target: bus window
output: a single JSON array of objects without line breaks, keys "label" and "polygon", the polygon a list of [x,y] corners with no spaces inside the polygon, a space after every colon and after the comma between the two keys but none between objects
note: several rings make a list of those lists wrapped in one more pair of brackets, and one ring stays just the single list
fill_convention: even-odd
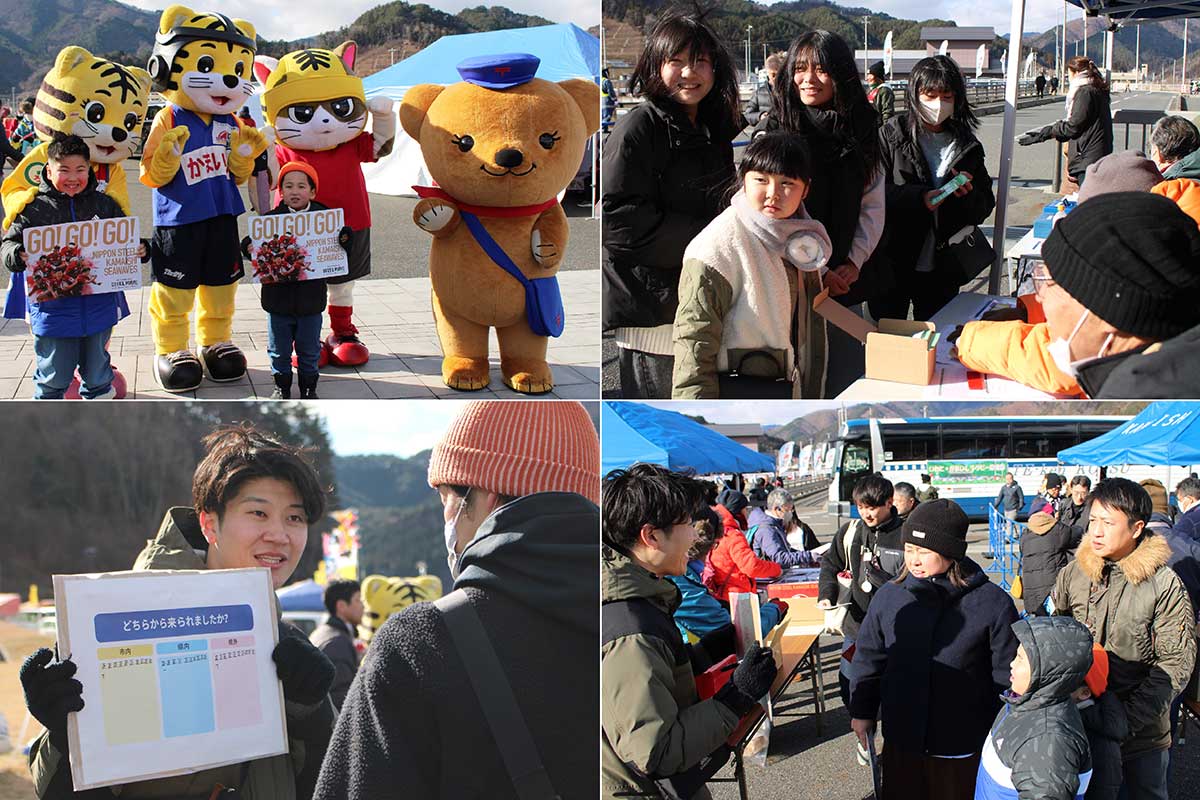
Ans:
[{"label": "bus window", "polygon": [[855,484],[862,476],[871,472],[871,458],[869,442],[865,440],[848,440],[843,442],[841,467],[839,477],[839,499],[843,501],[850,501],[853,488]]},{"label": "bus window", "polygon": [[883,446],[887,461],[892,462],[937,460],[941,458],[937,426],[905,425],[893,427],[883,427],[881,431]]},{"label": "bus window", "polygon": [[1009,431],[1006,425],[974,426],[953,426],[943,425],[942,442],[943,460],[966,459],[1009,458]]},{"label": "bus window", "polygon": [[1057,458],[1058,452],[1079,443],[1076,423],[1048,423],[1014,423],[1012,426],[1013,458]]}]

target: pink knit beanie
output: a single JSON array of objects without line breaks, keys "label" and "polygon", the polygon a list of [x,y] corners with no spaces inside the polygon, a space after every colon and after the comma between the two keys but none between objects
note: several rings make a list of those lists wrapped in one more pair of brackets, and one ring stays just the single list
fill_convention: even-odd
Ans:
[{"label": "pink knit beanie", "polygon": [[539,492],[558,491],[579,493],[598,505],[600,490],[600,460],[598,435],[589,415],[580,403],[565,401],[493,401],[469,401],[433,449],[428,472],[428,482],[431,487],[447,484],[463,485],[517,497]]}]

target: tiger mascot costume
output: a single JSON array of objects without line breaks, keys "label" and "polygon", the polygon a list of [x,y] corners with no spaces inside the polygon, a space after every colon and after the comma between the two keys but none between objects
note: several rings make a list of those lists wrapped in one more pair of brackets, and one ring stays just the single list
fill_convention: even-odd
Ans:
[{"label": "tiger mascot costume", "polygon": [[[256,46],[254,26],[243,20],[232,20],[223,14],[194,11],[182,5],[170,5],[162,14],[148,69],[155,86],[170,103],[157,114],[146,140],[140,168],[140,181],[153,189],[154,225],[151,253],[154,282],[149,305],[156,355],[155,376],[165,390],[182,393],[199,387],[205,373],[216,382],[238,381],[246,372],[246,357],[231,341],[236,288],[244,272],[236,218],[246,210],[238,186],[250,177],[256,157],[268,148],[263,133],[242,124],[235,114],[253,93],[252,70]],[[188,350],[190,316],[195,306],[199,357]]]},{"label": "tiger mascot costume", "polygon": [[434,575],[425,575],[410,577],[389,577],[378,575],[370,575],[361,582],[361,595],[364,607],[363,619],[359,627],[359,634],[366,641],[370,641],[390,616],[417,602],[437,600],[443,593],[441,579]]},{"label": "tiger mascot costume", "polygon": [[[116,200],[125,214],[131,214],[124,161],[133,155],[141,141],[143,124],[148,107],[151,80],[147,71],[96,57],[83,47],[69,46],[60,51],[38,90],[33,118],[40,144],[28,153],[18,166],[0,185],[4,209],[3,227],[7,229],[39,190],[49,142],[57,135],[75,134],[89,144],[91,167],[97,179],[99,189]],[[13,285],[5,311],[6,316],[24,317],[23,286]],[[126,393],[126,381],[114,364],[114,397],[123,398]],[[77,398],[79,385],[77,378],[65,394]],[[22,298],[15,297],[17,287],[21,290]]]}]

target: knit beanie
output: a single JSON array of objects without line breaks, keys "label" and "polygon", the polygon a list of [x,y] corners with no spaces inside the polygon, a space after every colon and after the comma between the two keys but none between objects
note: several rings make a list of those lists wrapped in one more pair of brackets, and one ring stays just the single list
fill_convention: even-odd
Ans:
[{"label": "knit beanie", "polygon": [[967,548],[965,539],[969,524],[968,517],[958,504],[948,499],[939,499],[920,503],[909,514],[902,527],[903,542],[930,550],[952,559],[959,560],[965,557]]},{"label": "knit beanie", "polygon": [[1030,530],[1039,535],[1043,534],[1050,530],[1055,524],[1055,519],[1052,515],[1042,512],[1038,512],[1029,516],[1027,524]]},{"label": "knit beanie", "polygon": [[1106,691],[1108,682],[1109,666],[1108,654],[1100,645],[1094,643],[1092,647],[1092,665],[1085,678],[1085,682],[1093,697],[1098,697]]},{"label": "knit beanie", "polygon": [[319,183],[318,174],[315,168],[306,163],[298,161],[290,161],[282,165],[279,172],[277,186],[281,186],[284,176],[291,172],[301,172],[308,176],[311,182],[314,197],[319,189]]},{"label": "knit beanie", "polygon": [[869,65],[868,74],[876,76],[882,79],[886,79],[886,71],[884,62],[881,60]]},{"label": "knit beanie", "polygon": [[1144,479],[1139,484],[1149,494],[1152,504],[1152,512],[1161,513],[1169,518],[1171,513],[1167,492],[1164,485],[1159,481],[1155,479]]},{"label": "knit beanie", "polygon": [[1082,203],[1089,199],[1100,195],[1117,192],[1146,192],[1163,180],[1155,164],[1139,152],[1126,150],[1104,156],[1086,168],[1084,182],[1078,193],[1078,202]]},{"label": "knit beanie", "polygon": [[1052,488],[1061,488],[1063,484],[1063,478],[1056,473],[1047,473],[1045,483],[1047,491]]},{"label": "knit beanie", "polygon": [[556,491],[577,493],[598,504],[600,492],[600,460],[598,435],[590,417],[580,403],[562,401],[473,401],[466,404],[434,447],[428,468],[428,482],[431,487],[447,484],[461,485],[517,497],[540,492]]},{"label": "knit beanie", "polygon": [[1200,271],[1194,267],[1200,259],[1200,232],[1195,221],[1169,199],[1146,192],[1119,192],[1093,197],[1055,225],[1041,251],[1053,280],[1079,303],[1122,332],[1156,340],[1170,339],[1200,323]]}]

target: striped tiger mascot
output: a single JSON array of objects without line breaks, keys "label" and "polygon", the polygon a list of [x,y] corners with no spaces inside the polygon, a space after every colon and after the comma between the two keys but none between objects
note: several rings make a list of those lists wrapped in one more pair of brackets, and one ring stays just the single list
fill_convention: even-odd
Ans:
[{"label": "striped tiger mascot", "polygon": [[142,127],[148,107],[150,76],[145,70],[126,66],[94,56],[83,47],[69,46],[60,51],[51,70],[45,77],[37,93],[33,119],[36,132],[42,143],[28,153],[17,168],[0,185],[4,208],[3,228],[7,229],[36,193],[46,161],[46,148],[56,134],[76,134],[89,143],[91,164],[102,191],[114,198],[126,214],[130,213],[126,176],[122,163],[134,153],[141,140]]}]

